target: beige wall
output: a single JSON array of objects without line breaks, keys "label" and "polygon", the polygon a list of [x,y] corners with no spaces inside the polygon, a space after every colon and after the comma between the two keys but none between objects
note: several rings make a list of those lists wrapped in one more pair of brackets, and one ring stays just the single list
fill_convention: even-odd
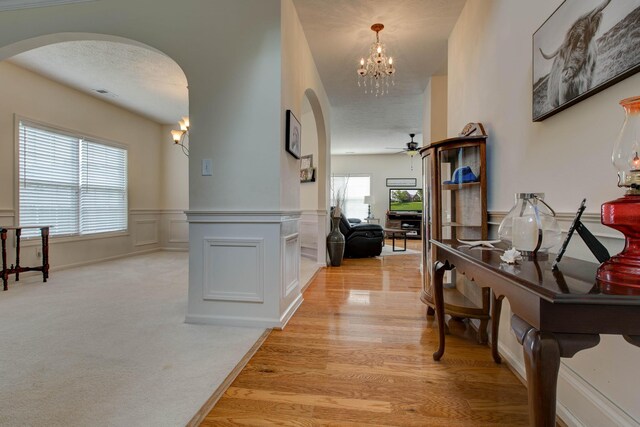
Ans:
[{"label": "beige wall", "polygon": [[[317,166],[318,158],[318,139],[315,118],[308,99],[305,95],[303,102],[301,123],[302,131],[302,147],[301,149],[302,155],[312,155],[314,168]],[[300,183],[300,209],[303,211],[315,210],[319,209],[318,200],[318,185],[323,182],[321,179],[316,178],[316,182],[312,182]]]},{"label": "beige wall", "polygon": [[[17,194],[17,184],[14,177],[17,166],[14,115],[64,129],[74,131],[108,141],[124,144],[128,148],[129,229],[126,234],[109,237],[53,238],[51,242],[51,263],[54,268],[120,256],[130,253],[156,249],[162,245],[163,221],[160,213],[162,194],[162,143],[172,146],[162,135],[162,128],[159,124],[91,96],[52,81],[3,60],[0,64],[0,113],[0,177],[2,184],[0,191],[0,206],[3,224],[18,223],[16,202]],[[26,265],[36,263],[35,250],[27,241],[21,257]]]},{"label": "beige wall", "polygon": [[447,76],[431,76],[431,99],[430,120],[431,124],[430,133],[430,141],[437,141],[447,138],[447,95],[448,91],[447,84]]},{"label": "beige wall", "polygon": [[[318,73],[301,24],[294,6],[292,0],[281,0],[282,14],[282,136],[281,140],[285,141],[285,112],[289,108],[299,120],[303,114],[303,102],[306,97],[314,111],[318,135],[318,155],[314,157],[314,164],[318,163],[317,178],[318,199],[324,199],[328,180],[326,171],[330,148],[329,134],[330,136],[329,119],[330,105]],[[299,189],[299,169],[300,161],[294,158],[278,146],[281,160],[281,203],[283,208],[290,209],[299,209],[301,205]],[[314,96],[310,98],[305,95],[309,91],[313,92]],[[319,210],[327,207],[320,205]],[[305,132],[303,127],[303,138]]]},{"label": "beige wall", "polygon": [[[450,37],[448,53],[448,134],[453,137],[468,122],[483,122],[488,132],[488,205],[490,211],[508,211],[512,205],[514,192],[544,192],[550,205],[562,213],[574,213],[583,197],[587,197],[588,211],[596,218],[601,203],[620,196],[621,192],[616,186],[616,173],[610,162],[612,145],[623,121],[623,112],[617,103],[620,99],[639,94],[640,74],[635,75],[599,93],[540,123],[532,123],[532,101],[531,35],[563,1],[559,0],[530,1],[522,0],[469,0]],[[559,382],[559,411],[570,425],[636,425],[640,420],[640,371],[636,367],[640,349],[629,345],[621,337],[603,336],[601,344],[594,349],[579,353],[572,359],[564,359]],[[521,349],[509,329],[510,309],[503,310],[500,348],[515,357],[512,361],[522,370]],[[589,224],[615,254],[622,244],[619,233],[599,226],[596,219]],[[595,260],[574,237],[569,254]]]}]

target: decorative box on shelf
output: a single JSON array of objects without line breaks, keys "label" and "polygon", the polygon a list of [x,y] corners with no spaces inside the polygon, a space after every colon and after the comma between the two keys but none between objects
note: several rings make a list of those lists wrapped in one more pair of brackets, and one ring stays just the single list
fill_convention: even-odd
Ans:
[{"label": "decorative box on shelf", "polygon": [[[469,123],[459,136],[431,143],[420,150],[423,162],[424,201],[422,227],[424,231],[423,242],[423,287],[420,298],[428,307],[428,314],[433,315],[435,306],[432,289],[433,267],[433,249],[429,239],[450,240],[486,240],[488,236],[487,218],[486,145],[487,136],[481,123]],[[476,318],[480,320],[478,340],[483,343],[487,341],[487,327],[490,316],[490,289],[478,287],[454,269],[447,276],[445,286],[445,312],[456,318]]]}]

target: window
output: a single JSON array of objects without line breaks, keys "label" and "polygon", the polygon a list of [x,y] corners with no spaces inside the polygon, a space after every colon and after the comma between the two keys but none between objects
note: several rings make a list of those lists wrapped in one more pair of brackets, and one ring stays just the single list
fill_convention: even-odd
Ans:
[{"label": "window", "polygon": [[[127,153],[126,149],[77,136],[72,134],[21,121],[19,127],[19,212],[21,225],[52,225],[51,236],[83,235],[127,230]],[[24,230],[24,237],[37,236],[39,230]]]},{"label": "window", "polygon": [[[363,219],[367,217],[368,213],[368,206],[364,202],[364,197],[370,194],[370,176],[334,175],[332,178],[332,187],[334,193],[340,189],[346,188],[345,195],[345,200],[344,213],[346,217]],[[335,205],[335,200],[332,200],[332,205]]]}]

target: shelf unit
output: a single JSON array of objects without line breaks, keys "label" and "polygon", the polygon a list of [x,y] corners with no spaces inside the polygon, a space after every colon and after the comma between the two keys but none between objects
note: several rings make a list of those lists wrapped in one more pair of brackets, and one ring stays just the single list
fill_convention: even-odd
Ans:
[{"label": "shelf unit", "polygon": [[[434,142],[420,150],[423,163],[424,200],[423,205],[423,286],[420,299],[428,306],[427,314],[433,315],[435,306],[431,284],[433,265],[433,250],[429,239],[448,240],[486,240],[488,236],[486,196],[486,136],[482,127],[479,123],[478,129],[482,135],[462,136]],[[445,313],[458,318],[475,318],[480,320],[478,339],[481,343],[487,342],[487,328],[490,317],[490,304],[491,294],[489,288],[480,288],[454,269],[445,276]]]},{"label": "shelf unit", "polygon": [[407,231],[407,238],[413,238],[418,239],[422,237],[422,214],[418,212],[393,212],[389,211],[386,215],[385,228],[401,229]]}]

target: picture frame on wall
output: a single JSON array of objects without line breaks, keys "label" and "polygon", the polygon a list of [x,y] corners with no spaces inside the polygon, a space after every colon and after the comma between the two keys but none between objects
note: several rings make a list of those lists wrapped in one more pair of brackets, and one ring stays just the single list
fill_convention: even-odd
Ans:
[{"label": "picture frame on wall", "polygon": [[311,155],[306,155],[301,157],[300,182],[315,182],[315,169],[313,166],[313,155],[309,154]]},{"label": "picture frame on wall", "polygon": [[533,121],[541,121],[640,71],[640,31],[637,31],[637,24],[640,20],[640,0],[565,0],[540,27],[532,36],[533,54],[533,82],[532,111]]},{"label": "picture frame on wall", "polygon": [[301,124],[292,112],[291,110],[286,110],[286,142],[285,147],[287,152],[297,159],[300,159],[301,153]]},{"label": "picture frame on wall", "polygon": [[417,179],[415,178],[386,178],[386,186],[389,187],[416,187],[417,185]]}]

